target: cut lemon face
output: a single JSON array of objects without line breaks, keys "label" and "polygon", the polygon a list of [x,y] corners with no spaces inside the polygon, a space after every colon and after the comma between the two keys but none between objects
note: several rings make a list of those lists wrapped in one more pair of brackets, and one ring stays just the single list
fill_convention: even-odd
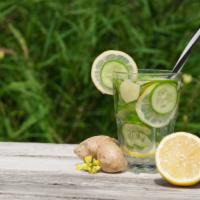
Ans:
[{"label": "cut lemon face", "polygon": [[92,80],[98,90],[105,94],[109,94],[112,95],[113,93],[113,73],[116,72],[120,72],[129,74],[133,76],[134,75],[132,74],[137,75],[138,69],[136,64],[132,58],[127,54],[123,52],[114,50],[109,50],[104,52],[97,57],[93,63],[91,73]]},{"label": "cut lemon face", "polygon": [[184,186],[188,186],[196,184],[200,181],[200,138],[192,134],[183,132],[179,132],[168,135],[164,138],[159,145],[156,152],[156,162],[157,168],[161,175],[169,182],[175,185]]}]

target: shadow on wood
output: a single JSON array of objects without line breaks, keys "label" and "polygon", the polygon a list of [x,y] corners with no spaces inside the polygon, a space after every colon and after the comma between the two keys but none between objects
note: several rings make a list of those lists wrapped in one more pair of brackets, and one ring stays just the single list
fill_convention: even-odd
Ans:
[{"label": "shadow on wood", "polygon": [[163,187],[173,188],[177,188],[192,189],[200,189],[200,184],[199,184],[192,186],[188,187],[187,185],[187,187],[181,186],[176,186],[169,183],[163,179],[161,178],[157,179],[154,180],[155,184],[156,184]]}]

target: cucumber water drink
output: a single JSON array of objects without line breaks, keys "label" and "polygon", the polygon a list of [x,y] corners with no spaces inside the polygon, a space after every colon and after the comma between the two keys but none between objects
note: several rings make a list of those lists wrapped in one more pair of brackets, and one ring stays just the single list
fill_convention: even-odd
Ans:
[{"label": "cucumber water drink", "polygon": [[114,95],[114,102],[116,121],[117,122],[118,136],[119,143],[131,167],[141,171],[149,171],[150,168],[154,168],[154,156],[156,148],[160,141],[164,136],[173,132],[174,127],[177,114],[178,105],[180,94],[180,74],[169,72],[171,71],[155,70],[139,70],[133,58],[124,52],[113,50],[109,50],[100,54],[94,61],[92,66],[91,75],[92,80],[97,89],[103,94]]},{"label": "cucumber water drink", "polygon": [[176,118],[180,92],[180,74],[172,74],[168,71],[158,70],[139,70],[137,76],[129,73],[121,72],[116,72],[115,71],[113,81],[114,105],[118,131],[118,136],[120,144],[129,162],[129,165],[141,171],[149,170],[150,168],[154,169],[154,156],[156,148],[160,141],[164,136],[173,132]]}]

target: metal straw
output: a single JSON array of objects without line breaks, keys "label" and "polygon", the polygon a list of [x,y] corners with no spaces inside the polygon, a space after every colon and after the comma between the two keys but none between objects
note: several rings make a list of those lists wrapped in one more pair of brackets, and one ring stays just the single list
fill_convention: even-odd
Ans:
[{"label": "metal straw", "polygon": [[189,55],[190,54],[193,47],[196,43],[198,40],[200,36],[200,26],[193,36],[189,42],[180,56],[174,67],[172,71],[174,73],[180,72],[182,69]]}]

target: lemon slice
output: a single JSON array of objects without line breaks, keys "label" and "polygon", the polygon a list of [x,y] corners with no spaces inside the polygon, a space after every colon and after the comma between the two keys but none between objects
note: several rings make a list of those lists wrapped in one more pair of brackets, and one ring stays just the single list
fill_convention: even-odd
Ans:
[{"label": "lemon slice", "polygon": [[176,107],[171,113],[165,114],[160,114],[154,111],[153,107],[152,109],[151,99],[152,91],[153,93],[154,89],[158,84],[157,83],[153,83],[145,89],[141,96],[139,98],[136,104],[136,111],[141,121],[152,127],[159,128],[163,127],[169,123],[170,121],[174,116],[176,112]]},{"label": "lemon slice", "polygon": [[184,186],[188,186],[193,185],[200,181],[200,139],[196,136],[192,134],[183,132],[178,132],[169,135],[164,138],[159,145],[156,152],[156,162],[157,168],[160,173],[166,180],[175,185]]},{"label": "lemon slice", "polygon": [[136,64],[132,58],[127,54],[123,52],[114,50],[109,50],[104,52],[97,57],[93,63],[91,73],[92,80],[97,89],[103,93],[104,94],[108,94],[112,95],[113,93],[113,72],[119,72],[126,73],[131,76],[130,78],[137,78],[133,76],[136,76],[138,71],[137,65]]},{"label": "lemon slice", "polygon": [[122,149],[125,155],[136,158],[154,158],[155,154],[155,146],[151,147],[153,148],[147,152],[139,152],[128,149],[126,146],[122,146]]}]

